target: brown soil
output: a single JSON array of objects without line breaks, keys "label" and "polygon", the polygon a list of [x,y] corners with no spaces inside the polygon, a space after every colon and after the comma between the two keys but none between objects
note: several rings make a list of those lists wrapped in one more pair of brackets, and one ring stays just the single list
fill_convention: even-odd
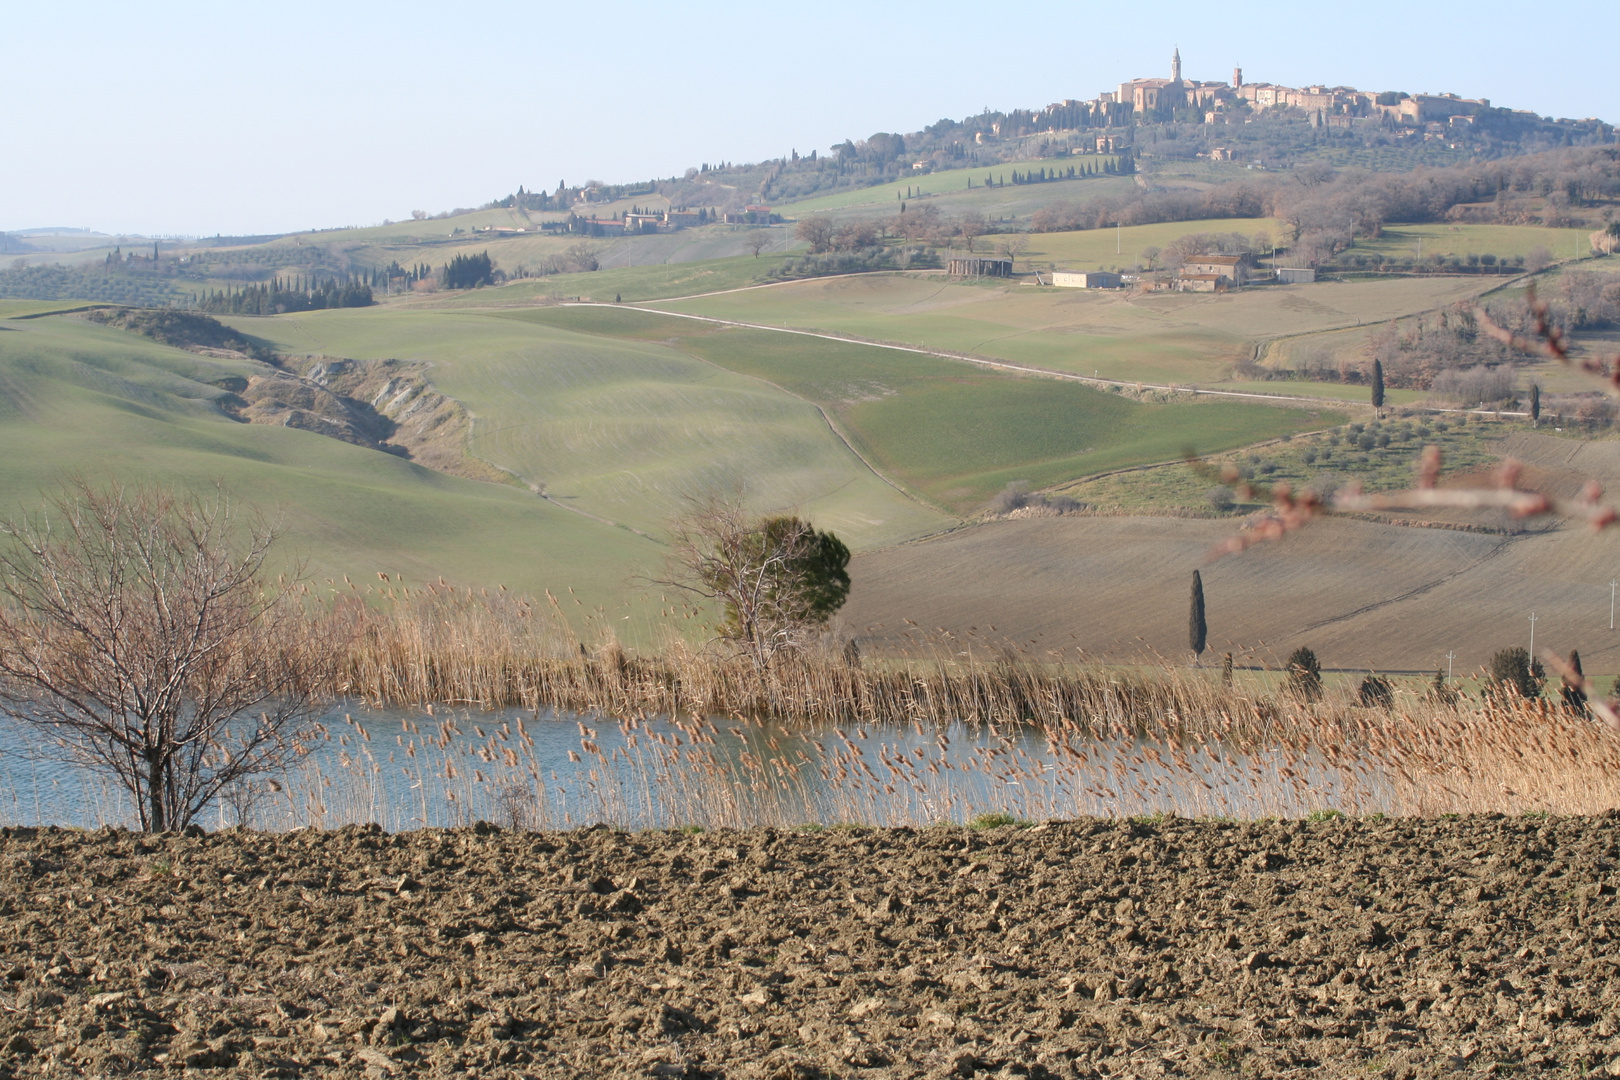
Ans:
[{"label": "brown soil", "polygon": [[0,1077],[168,1073],[250,1077],[336,1075],[841,1077],[1430,1076],[1497,1072],[1620,1075],[1620,962],[1612,957],[1620,814],[1596,818],[1211,823],[1078,821],[1027,828],[708,833],[505,833],[487,826],[391,836],[363,827],[328,833],[173,835],[0,829]]}]

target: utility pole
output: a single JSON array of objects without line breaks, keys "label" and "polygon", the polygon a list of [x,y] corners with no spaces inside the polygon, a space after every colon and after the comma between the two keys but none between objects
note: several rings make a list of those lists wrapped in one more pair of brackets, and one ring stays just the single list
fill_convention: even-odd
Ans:
[{"label": "utility pole", "polygon": [[1455,654],[1454,650],[1451,650],[1445,655],[1448,662],[1447,669],[1447,681],[1450,682],[1452,678],[1452,671]]},{"label": "utility pole", "polygon": [[1116,224],[1116,255],[1121,254],[1122,248],[1122,223],[1117,221]]},{"label": "utility pole", "polygon": [[1609,630],[1613,631],[1615,627],[1616,591],[1620,586],[1620,579],[1611,579],[1611,617]]},{"label": "utility pole", "polygon": [[1529,617],[1530,627],[1530,641],[1529,654],[1531,662],[1534,663],[1534,642],[1535,624],[1538,618],[1536,614],[1532,611]]}]

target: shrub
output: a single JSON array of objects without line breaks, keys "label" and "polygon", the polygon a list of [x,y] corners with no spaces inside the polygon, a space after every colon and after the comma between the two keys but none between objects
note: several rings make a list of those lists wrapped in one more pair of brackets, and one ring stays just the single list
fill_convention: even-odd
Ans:
[{"label": "shrub", "polygon": [[1522,646],[1500,650],[1492,657],[1489,667],[1488,680],[1491,690],[1500,693],[1512,693],[1527,699],[1535,699],[1540,697],[1545,680],[1545,672],[1539,661],[1534,661]]},{"label": "shrub", "polygon": [[1304,701],[1312,702],[1320,700],[1322,693],[1322,685],[1320,664],[1314,652],[1306,646],[1300,646],[1291,653],[1286,663],[1287,677],[1287,690]]},{"label": "shrub", "polygon": [[1230,488],[1223,486],[1218,486],[1209,491],[1207,497],[1212,508],[1221,513],[1230,512],[1236,506],[1234,494]]},{"label": "shrub", "polygon": [[1370,675],[1363,679],[1358,688],[1358,699],[1360,704],[1365,707],[1393,708],[1394,702],[1393,688],[1388,680],[1378,675]]}]

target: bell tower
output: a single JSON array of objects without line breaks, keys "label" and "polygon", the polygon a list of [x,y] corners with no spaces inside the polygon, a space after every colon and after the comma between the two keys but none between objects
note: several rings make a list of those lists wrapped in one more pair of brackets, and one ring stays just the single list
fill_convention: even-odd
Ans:
[{"label": "bell tower", "polygon": [[1234,67],[1233,78],[1233,88],[1238,90],[1242,85],[1242,70],[1240,66]]},{"label": "bell tower", "polygon": [[1180,83],[1182,79],[1182,70],[1181,59],[1179,53],[1179,46],[1174,51],[1172,62],[1172,68],[1171,81],[1174,83]]}]

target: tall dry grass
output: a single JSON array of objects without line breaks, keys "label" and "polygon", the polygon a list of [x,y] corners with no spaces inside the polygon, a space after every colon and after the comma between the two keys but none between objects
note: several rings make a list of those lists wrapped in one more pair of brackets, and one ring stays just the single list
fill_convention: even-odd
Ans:
[{"label": "tall dry grass", "polygon": [[[612,641],[581,642],[554,603],[437,587],[385,590],[339,613],[352,630],[336,691],[379,704],[452,702],[485,709],[549,710],[617,719],[582,722],[570,772],[543,764],[525,727],[472,739],[452,720],[401,745],[416,769],[419,806],[393,809],[391,826],[482,818],[532,826],[585,823],[729,826],[849,821],[918,825],[996,810],[1029,819],[1171,811],[1187,815],[1298,816],[1328,807],[1351,813],[1600,812],[1620,807],[1620,735],[1548,701],[1439,701],[1416,685],[1398,689],[1393,709],[1360,707],[1348,690],[1314,703],[1250,682],[1224,685],[1216,673],[1163,664],[1133,671],[1089,666],[1077,658],[1020,654],[948,640],[922,641],[911,653],[852,662],[841,649],[798,654],[762,670],[743,658],[673,640],[653,656],[632,656]],[[328,775],[287,782],[288,816],[309,823],[375,819],[381,804],[370,779],[381,768],[357,746],[345,765]]]}]

